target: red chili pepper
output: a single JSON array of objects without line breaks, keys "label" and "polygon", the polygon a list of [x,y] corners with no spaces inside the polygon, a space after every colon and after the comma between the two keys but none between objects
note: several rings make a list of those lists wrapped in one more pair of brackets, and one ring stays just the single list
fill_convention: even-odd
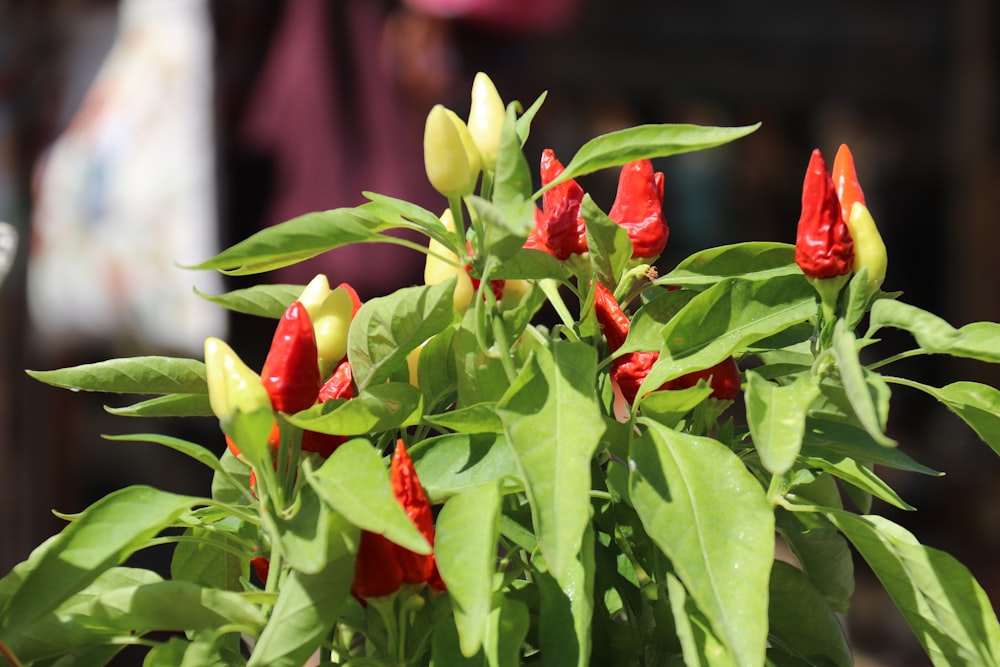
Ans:
[{"label": "red chili pepper", "polygon": [[[433,517],[430,506],[411,459],[406,450],[403,440],[399,439],[390,464],[390,477],[393,493],[411,520],[432,547],[434,542],[434,534]],[[435,573],[436,567],[433,554],[417,554],[398,545],[393,546],[403,572],[403,580],[408,583],[420,583],[429,581]]]},{"label": "red chili pepper", "polygon": [[361,531],[359,549],[356,557],[354,573],[351,589],[352,594],[363,603],[366,598],[389,596],[398,591],[403,584],[403,571],[396,557],[393,543],[382,535],[366,531]]},{"label": "red chili pepper", "polygon": [[251,559],[251,564],[258,578],[262,583],[266,584],[269,573],[269,560],[265,557],[259,556]]},{"label": "red chili pepper", "polygon": [[[490,287],[496,301],[498,302],[502,299],[506,281],[502,279],[490,281]],[[478,291],[481,282],[480,278],[474,276],[472,272],[474,267],[471,264],[464,267],[470,278],[473,291]],[[471,256],[472,250],[471,243],[467,243],[467,248]]]},{"label": "red chili pepper", "polygon": [[857,177],[853,155],[846,144],[841,144],[835,157],[832,172],[832,178],[841,208],[841,215],[845,223],[849,221],[852,207],[855,202],[866,203],[864,195]]},{"label": "red chili pepper", "polygon": [[297,300],[288,307],[277,325],[268,355],[262,369],[261,377],[275,410],[290,413],[294,413],[312,406],[316,401],[321,382],[316,341],[311,321],[305,307]]},{"label": "red chili pepper", "polygon": [[803,185],[801,218],[798,223],[795,259],[807,278],[824,279],[851,273],[854,259],[854,248],[848,227],[843,216],[832,178],[820,152],[817,148],[812,154]]},{"label": "red chili pepper", "polygon": [[[353,398],[353,377],[351,365],[348,361],[343,361],[338,366],[331,377],[321,388],[318,395],[318,400],[321,404],[333,399],[348,399]],[[347,440],[349,436],[321,433],[305,430],[302,435],[301,447],[303,451],[319,453],[323,458],[327,458],[342,444]]]},{"label": "red chili pepper", "polygon": [[[564,260],[575,254],[582,254],[588,250],[585,223],[580,213],[580,206],[585,192],[574,179],[569,179],[543,193],[542,206],[542,219],[540,227],[545,245],[549,252],[558,259]],[[564,171],[564,167],[558,160],[551,149],[545,149],[542,155],[540,169],[541,180],[543,187],[551,182]]]},{"label": "red chili pepper", "polygon": [[633,161],[623,166],[620,175],[616,198],[609,214],[610,218],[626,229],[633,244],[633,258],[655,258],[661,254],[668,240],[669,230],[662,209],[664,190],[664,176],[662,172],[654,173],[652,164],[649,159]]},{"label": "red chili pepper", "polygon": [[[731,356],[710,368],[689,373],[663,384],[659,389],[681,389],[696,385],[699,379],[710,380],[713,398],[731,400],[738,395],[740,384],[739,368]],[[623,396],[629,403],[633,403],[643,382],[660,355],[658,351],[641,351],[627,353],[614,359],[609,370],[613,383],[618,386]],[[595,283],[595,312],[608,343],[611,352],[618,350],[626,339],[630,326],[630,322],[611,292],[599,283]]]}]

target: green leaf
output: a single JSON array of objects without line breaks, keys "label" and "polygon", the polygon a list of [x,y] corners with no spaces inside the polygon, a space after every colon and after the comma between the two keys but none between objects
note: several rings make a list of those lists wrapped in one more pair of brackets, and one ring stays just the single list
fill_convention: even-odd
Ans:
[{"label": "green leaf", "polygon": [[801,458],[805,465],[825,471],[854,486],[898,508],[906,510],[915,509],[903,500],[887,483],[880,478],[867,466],[848,456],[820,448],[808,447],[802,447]]},{"label": "green leaf", "polygon": [[438,215],[408,201],[371,192],[363,192],[364,196],[374,202],[365,209],[378,214],[380,208],[392,214],[396,218],[383,218],[395,225],[402,226],[419,231],[434,239],[457,254],[461,249],[455,246],[454,237],[444,226]]},{"label": "green leaf", "polygon": [[436,521],[434,552],[439,571],[447,586],[455,616],[462,654],[467,657],[473,657],[482,647],[490,613],[499,528],[500,496],[498,485],[494,482],[466,489],[450,498],[445,504]]},{"label": "green leaf", "polygon": [[327,637],[339,617],[348,598],[354,570],[354,558],[361,533],[343,517],[333,514],[326,539],[327,553],[323,570],[309,574],[292,569],[283,580],[279,594],[269,620],[255,646],[248,665],[252,667],[301,667]]},{"label": "green leaf", "polygon": [[775,561],[772,569],[769,589],[770,601],[768,613],[771,643],[782,647],[812,664],[828,664],[832,667],[853,667],[853,657],[837,618],[823,597],[814,587],[803,573],[787,563]]},{"label": "green leaf", "polygon": [[225,504],[238,504],[242,501],[248,500],[247,495],[249,484],[250,466],[236,458],[227,448],[218,459],[222,470],[216,471],[212,480],[212,499]]},{"label": "green leaf", "polygon": [[890,299],[879,299],[871,307],[869,337],[880,328],[889,326],[907,331],[914,337],[921,349],[931,353],[945,354],[957,357],[970,358],[992,363],[1000,363],[1000,323],[988,322],[975,322],[956,329],[939,317],[914,306]]},{"label": "green leaf", "polygon": [[171,436],[153,433],[104,435],[105,439],[117,442],[144,442],[162,445],[189,457],[218,473],[226,472],[218,458],[209,450],[202,445]]},{"label": "green leaf", "polygon": [[938,388],[906,379],[887,377],[886,380],[918,389],[934,397],[969,425],[983,441],[1000,455],[1000,391],[989,385],[968,381],[960,381]]},{"label": "green leaf", "polygon": [[115,407],[105,406],[105,410],[111,414],[119,416],[136,417],[175,417],[212,416],[212,412],[210,402],[207,394],[168,394],[143,401],[124,407]]},{"label": "green leaf", "polygon": [[261,230],[232,246],[210,259],[188,268],[207,270],[217,270],[230,275],[248,275],[273,270],[296,263],[341,246],[374,241],[392,241],[391,237],[377,233],[392,228],[363,205],[355,208],[339,208],[325,211],[309,213]]},{"label": "green leaf", "polygon": [[452,346],[456,329],[450,326],[430,339],[419,352],[418,363],[418,382],[420,390],[424,397],[424,402],[428,409],[434,409],[438,406],[453,402],[456,390],[457,376],[454,351]]},{"label": "green leaf", "polygon": [[948,554],[922,545],[905,529],[880,516],[859,516],[841,511],[828,510],[825,515],[846,535],[880,580],[935,665],[981,665],[985,667],[1000,664],[1000,627],[988,597],[966,568]]},{"label": "green leaf", "polygon": [[900,470],[935,476],[942,474],[915,461],[897,448],[887,448],[878,443],[864,430],[842,422],[824,418],[820,415],[812,415],[807,418],[803,443],[805,447],[827,450],[852,458]]},{"label": "green leaf", "polygon": [[747,372],[747,384],[744,396],[746,405],[748,425],[762,463],[769,472],[776,475],[785,474],[795,462],[801,449],[808,409],[820,392],[818,385],[811,378],[801,377],[790,385],[780,386],[769,382],[751,370]]},{"label": "green leaf", "polygon": [[496,402],[484,402],[434,415],[424,415],[422,419],[424,423],[463,433],[503,433],[503,425],[496,411]]},{"label": "green leaf", "polygon": [[302,573],[313,574],[320,572],[326,564],[327,548],[326,540],[335,514],[321,500],[311,484],[300,486],[294,507],[294,514],[287,518],[280,514],[273,516],[265,515],[265,526],[273,526],[272,537],[277,536],[280,545],[272,544],[272,548],[279,548],[289,566]]},{"label": "green leaf", "polygon": [[680,642],[685,664],[690,667],[737,667],[737,664],[725,646],[714,633],[710,623],[694,603],[678,578],[668,571],[666,579],[670,605],[677,635]]},{"label": "green leaf", "polygon": [[597,280],[613,291],[616,287],[626,265],[632,257],[633,245],[625,228],[613,221],[595,204],[589,194],[585,194],[579,210],[586,223],[587,246],[589,250],[591,267]]},{"label": "green leaf", "polygon": [[199,360],[158,356],[140,356],[136,357],[116,359],[53,370],[43,371],[27,370],[27,374],[44,383],[74,391],[94,391],[110,393],[161,394],[208,394],[204,363]]},{"label": "green leaf", "polygon": [[529,136],[531,123],[543,104],[548,92],[542,92],[539,96],[518,118],[516,124],[516,129],[522,148]]},{"label": "green leaf", "polygon": [[350,400],[340,403],[327,413],[322,405],[288,418],[289,423],[306,430],[338,435],[357,435],[370,434],[413,425],[419,421],[422,401],[421,391],[408,383],[391,382],[368,387]]},{"label": "green leaf", "polygon": [[530,611],[524,603],[499,594],[494,596],[494,602],[486,629],[485,648],[487,660],[491,667],[518,667],[522,664],[521,649],[530,626]]},{"label": "green leaf", "polygon": [[767,632],[766,618],[768,581],[774,552],[774,516],[761,486],[732,451],[714,439],[680,433],[644,418],[640,420],[648,429],[644,435],[632,441],[629,454],[631,499],[647,533],[668,558],[699,609],[707,616],[713,630],[740,665],[763,665]]},{"label": "green leaf", "polygon": [[375,298],[363,304],[355,316],[349,331],[348,353],[357,387],[361,390],[388,379],[395,369],[405,367],[407,354],[452,323],[454,315],[453,297],[454,279],[434,285],[403,288],[388,296]]},{"label": "green leaf", "polygon": [[569,179],[640,159],[650,159],[706,149],[730,142],[752,133],[759,127],[760,123],[742,127],[714,127],[679,124],[642,125],[598,136],[585,143],[565,166],[565,170],[542,190],[546,190]]},{"label": "green leaf", "polygon": [[499,401],[510,384],[498,354],[489,354],[483,350],[476,333],[477,322],[474,308],[470,308],[464,315],[460,325],[456,330],[453,341],[453,350],[455,357],[456,381],[456,407],[461,408],[483,402]]},{"label": "green leaf", "polygon": [[592,637],[591,621],[593,612],[595,565],[594,546],[595,539],[593,525],[588,522],[583,536],[579,555],[570,563],[563,582],[558,582],[548,570],[535,574],[540,596],[537,626],[541,651],[547,664],[586,666],[590,664]]},{"label": "green leaf", "polygon": [[53,610],[73,594],[85,588],[104,571],[118,564],[162,530],[171,525],[200,499],[165,492],[146,486],[132,486],[111,493],[90,506],[52,540],[33,568],[27,573],[0,613],[0,640],[7,640],[18,629]]},{"label": "green leaf", "polygon": [[[778,521],[778,530],[813,586],[821,593],[832,610],[838,613],[847,614],[854,590],[854,573],[853,556],[845,538],[824,517],[798,512],[793,513],[781,512]],[[838,492],[831,476],[822,476],[833,485],[834,494]]]},{"label": "green leaf", "polygon": [[708,398],[713,390],[706,382],[695,386],[676,390],[654,392],[643,398],[642,407],[642,414],[668,427],[674,427],[692,410]]},{"label": "green leaf", "polygon": [[424,537],[409,518],[394,495],[390,484],[388,470],[381,456],[365,439],[354,439],[343,443],[315,472],[304,467],[304,475],[309,484],[314,488],[321,499],[359,528],[384,535],[390,540],[412,551],[422,554],[430,553],[431,549]]},{"label": "green leaf", "polygon": [[248,547],[234,532],[195,526],[185,530],[185,536],[198,541],[181,541],[175,546],[171,560],[170,568],[171,578],[213,588],[232,591],[242,590],[239,578],[249,576],[249,559],[243,558],[235,554],[248,551]]},{"label": "green leaf", "polygon": [[209,295],[195,289],[196,294],[207,300],[231,311],[250,315],[277,319],[281,317],[289,305],[298,299],[304,289],[304,285],[286,284],[258,284],[250,287],[234,290],[218,295]]},{"label": "green leaf", "polygon": [[834,329],[832,351],[847,398],[860,424],[876,442],[887,447],[893,447],[897,444],[884,433],[887,419],[889,396],[889,390],[881,376],[863,367],[859,361],[856,340],[854,333],[847,329],[845,321],[841,319],[836,322]]},{"label": "green leaf", "polygon": [[596,374],[596,354],[594,348],[583,344],[555,342],[551,349],[542,348],[526,364],[497,407],[524,481],[541,550],[554,577],[563,584],[577,561],[583,535],[591,514],[589,495],[591,459],[605,429],[593,381]]},{"label": "green leaf", "polygon": [[469,196],[465,200],[482,222],[485,229],[485,244],[488,262],[494,262],[498,265],[519,252],[534,225],[535,205],[530,199],[512,200],[499,205],[476,196]]},{"label": "green leaf", "polygon": [[84,608],[79,610],[80,617],[93,626],[140,634],[153,630],[174,631],[212,629],[225,624],[241,625],[248,632],[259,631],[267,620],[258,606],[250,602],[239,593],[203,587],[187,581],[161,581],[153,583],[115,589],[97,596]]},{"label": "green leaf", "polygon": [[750,242],[714,247],[697,252],[679,263],[672,271],[656,280],[655,284],[670,285],[698,285],[713,284],[727,278],[738,278],[744,280],[765,280],[775,277],[794,275],[801,275],[801,270],[794,261],[794,245],[774,242]]},{"label": "green leaf", "polygon": [[698,293],[692,290],[679,290],[677,291],[664,291],[646,303],[634,313],[626,340],[620,348],[620,353],[635,351],[654,351],[662,348],[663,340],[662,332],[667,325]]},{"label": "green leaf", "polygon": [[540,280],[550,278],[559,281],[567,279],[569,273],[567,268],[561,262],[551,255],[543,251],[532,249],[522,249],[513,255],[496,268],[490,276],[494,279],[521,279]]},{"label": "green leaf", "polygon": [[745,346],[779,332],[814,316],[816,312],[815,293],[802,275],[791,275],[760,282],[726,279],[698,294],[671,319],[661,332],[663,343],[660,356],[642,385],[647,388],[655,388],[688,372],[709,368]]},{"label": "green leaf", "polygon": [[488,482],[501,481],[506,486],[520,486],[519,473],[512,449],[504,437],[496,434],[448,434],[422,441],[413,447],[409,451],[424,489],[432,503],[441,503],[456,494]]}]

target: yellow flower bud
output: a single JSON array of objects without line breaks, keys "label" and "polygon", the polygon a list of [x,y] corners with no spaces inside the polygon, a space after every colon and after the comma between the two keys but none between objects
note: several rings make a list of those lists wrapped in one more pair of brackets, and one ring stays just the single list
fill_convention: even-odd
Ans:
[{"label": "yellow flower bud", "polygon": [[854,251],[855,255],[853,269],[855,274],[863,268],[868,268],[868,284],[873,287],[877,287],[882,284],[887,270],[887,250],[874,221],[867,207],[862,202],[854,202],[847,222],[854,245]]},{"label": "yellow flower bud", "polygon": [[[431,239],[428,247],[429,253],[426,259],[424,274],[425,285],[433,285],[443,282],[453,276],[457,278],[453,299],[454,307],[460,312],[464,313],[470,304],[474,295],[474,290],[471,279],[464,267],[460,264],[458,256],[448,248],[435,240]],[[441,216],[442,224],[450,231],[455,232],[454,220],[450,210],[446,210]]]},{"label": "yellow flower bud", "polygon": [[322,377],[326,377],[347,353],[349,327],[354,315],[354,302],[351,294],[346,287],[341,286],[331,291],[318,309],[316,315],[312,320],[317,346],[317,350]]},{"label": "yellow flower bud", "polygon": [[259,375],[248,367],[238,356],[226,342],[214,337],[205,339],[204,348],[209,400],[214,414],[220,419],[230,416],[235,412],[253,412],[264,407],[271,408],[271,401]]},{"label": "yellow flower bud", "polygon": [[481,162],[480,155],[465,123],[452,111],[439,104],[433,107],[428,115],[425,126],[424,141],[425,168],[429,181],[436,190],[446,197],[464,196],[472,193],[478,178]]},{"label": "yellow flower bud", "polygon": [[495,168],[499,147],[501,132],[505,116],[504,104],[490,78],[483,71],[475,75],[472,87],[468,129],[478,149],[484,169],[491,170]]}]

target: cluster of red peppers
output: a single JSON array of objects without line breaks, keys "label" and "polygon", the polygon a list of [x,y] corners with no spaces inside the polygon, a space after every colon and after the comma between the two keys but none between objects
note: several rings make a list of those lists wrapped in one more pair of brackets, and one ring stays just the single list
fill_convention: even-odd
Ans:
[{"label": "cluster of red peppers", "polygon": [[[625,165],[620,173],[616,197],[608,217],[626,229],[633,246],[633,258],[654,259],[662,253],[669,235],[669,230],[662,208],[664,192],[664,176],[662,172],[654,172],[651,160],[636,160]],[[586,225],[580,210],[584,194],[582,187],[573,179],[568,179],[545,191],[542,196],[542,209],[536,209],[536,224],[524,247],[545,251],[561,260],[587,252]],[[542,187],[547,186],[563,173],[564,168],[551,149],[544,149],[541,160],[540,169]]]},{"label": "cluster of red peppers", "polygon": [[867,269],[868,283],[876,287],[884,280],[887,264],[886,249],[868,209],[857,176],[853,157],[847,145],[841,145],[836,155],[832,175],[828,169],[821,153],[817,148],[812,153],[803,183],[801,216],[798,222],[795,259],[805,275],[813,280],[825,280],[860,272],[862,268]]},{"label": "cluster of red peppers", "polygon": [[[356,292],[346,283],[331,291],[324,275],[318,277],[305,288],[299,299],[289,305],[279,320],[260,376],[245,366],[226,344],[216,339],[206,340],[206,371],[213,410],[220,419],[237,409],[249,411],[267,406],[276,411],[293,414],[329,400],[354,398],[352,370],[346,355],[347,328],[361,305]],[[395,593],[403,583],[428,583],[437,590],[444,589],[432,554],[420,555],[393,544],[383,536],[363,531],[352,590],[360,600]],[[433,545],[434,531],[430,506],[402,440],[398,441],[391,463],[391,484],[396,499],[429,543]],[[328,458],[348,437],[303,430],[300,449]],[[269,560],[262,556],[252,559],[251,564],[262,581],[268,580]],[[280,437],[279,426],[275,421],[267,441],[273,453],[277,451]],[[236,457],[243,458],[237,446],[227,435],[227,446]],[[255,476],[251,470],[251,489]]]},{"label": "cluster of red peppers", "polygon": [[[734,357],[730,356],[709,368],[689,373],[669,381],[662,385],[658,390],[672,390],[688,388],[697,385],[700,380],[706,380],[712,389],[711,398],[730,401],[738,396],[741,382],[740,372]],[[657,351],[628,352],[612,360],[610,371],[611,380],[628,403],[634,403],[640,387],[660,355]],[[630,321],[611,291],[598,282],[595,286],[595,312],[612,354],[616,352],[626,340],[630,326]]]}]

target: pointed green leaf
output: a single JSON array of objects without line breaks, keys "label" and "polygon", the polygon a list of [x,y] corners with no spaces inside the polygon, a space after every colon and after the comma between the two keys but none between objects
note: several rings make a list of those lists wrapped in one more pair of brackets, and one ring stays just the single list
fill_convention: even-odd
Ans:
[{"label": "pointed green leaf", "polygon": [[343,517],[333,514],[326,539],[327,551],[324,568],[317,573],[308,574],[292,569],[283,580],[278,597],[267,624],[254,647],[252,656],[247,665],[253,667],[301,667],[326,639],[340,615],[348,598],[354,570],[354,558],[361,533]]},{"label": "pointed green leaf", "polygon": [[773,474],[780,475],[788,471],[795,462],[801,449],[808,409],[820,392],[819,388],[811,378],[801,377],[789,385],[781,386],[769,382],[752,370],[747,372],[747,386],[744,394],[749,428],[764,467]]},{"label": "pointed green leaf", "polygon": [[742,127],[714,127],[678,124],[643,125],[613,132],[596,137],[583,145],[566,165],[564,172],[545,187],[543,191],[569,179],[640,159],[649,159],[711,148],[736,140],[753,132],[759,127],[760,123]]},{"label": "pointed green leaf", "polygon": [[286,284],[259,284],[247,288],[243,288],[216,295],[209,295],[195,289],[196,293],[202,298],[225,308],[231,311],[250,315],[275,319],[280,318],[290,304],[298,299],[304,289],[304,285]]},{"label": "pointed green leaf", "polygon": [[663,340],[662,332],[667,325],[698,293],[692,290],[664,290],[659,294],[654,296],[634,313],[626,340],[619,350],[619,354],[632,351],[652,351],[662,348]]},{"label": "pointed green leaf", "polygon": [[525,483],[541,550],[553,575],[563,584],[579,555],[583,533],[590,520],[591,508],[589,499],[591,459],[605,429],[593,382],[596,371],[596,352],[588,345],[556,342],[550,349],[542,348],[524,367],[497,407]]},{"label": "pointed green leaf", "polygon": [[540,595],[539,618],[537,626],[541,651],[546,664],[571,665],[585,667],[590,664],[592,637],[591,623],[593,614],[595,565],[594,548],[595,537],[592,524],[588,523],[583,537],[579,556],[570,563],[563,582],[557,581],[549,571],[539,572],[535,575]]},{"label": "pointed green leaf", "polygon": [[438,215],[415,204],[405,200],[371,192],[363,192],[364,196],[372,201],[372,205],[366,206],[366,210],[378,214],[379,209],[383,209],[395,216],[395,220],[390,217],[382,217],[388,222],[419,231],[439,242],[457,254],[460,249],[454,245],[454,236],[445,228]]},{"label": "pointed green leaf", "polygon": [[90,625],[140,634],[153,630],[174,631],[212,629],[224,624],[236,624],[251,632],[261,630],[266,620],[259,607],[246,599],[239,593],[208,588],[186,581],[162,581],[131,587],[118,588],[99,595],[77,613]]},{"label": "pointed green leaf", "polygon": [[209,416],[213,414],[207,393],[199,394],[169,394],[142,401],[125,407],[115,407],[105,406],[105,410],[111,414],[118,416],[137,417],[176,417]]},{"label": "pointed green leaf", "polygon": [[700,611],[689,596],[683,585],[677,577],[668,572],[666,575],[667,589],[676,632],[680,643],[685,665],[689,667],[738,667],[725,646],[714,633],[710,623]]},{"label": "pointed green leaf", "polygon": [[219,459],[209,450],[202,445],[171,436],[154,433],[103,435],[105,439],[117,442],[144,442],[158,444],[172,449],[189,457],[219,473],[225,472]]},{"label": "pointed green leaf", "polygon": [[1000,455],[1000,391],[991,386],[969,381],[960,381],[938,388],[902,378],[885,378],[889,381],[919,389],[934,397],[969,425],[983,441]]},{"label": "pointed green leaf", "polygon": [[775,561],[772,569],[769,589],[770,601],[768,613],[771,643],[779,646],[811,663],[828,664],[832,667],[850,667],[854,664],[853,657],[837,617],[820,594],[801,571],[783,561]]},{"label": "pointed green leaf", "polygon": [[523,246],[525,240],[534,226],[535,205],[530,199],[512,200],[499,205],[476,196],[471,196],[464,199],[482,222],[485,229],[485,243],[488,260],[498,264],[518,253]]},{"label": "pointed green leaf", "polygon": [[312,485],[307,484],[300,487],[294,508],[294,514],[290,517],[265,515],[265,526],[274,527],[270,532],[278,537],[279,545],[272,544],[272,548],[279,548],[288,565],[297,571],[308,574],[316,574],[324,568],[328,550],[326,540],[335,514],[328,505],[322,503]]},{"label": "pointed green leaf", "polygon": [[430,546],[408,516],[393,494],[389,479],[389,471],[381,455],[364,439],[354,439],[343,443],[315,472],[304,466],[305,478],[316,491],[320,498],[357,527],[386,536],[390,540],[414,552],[423,554],[430,553]]},{"label": "pointed green leaf", "polygon": [[849,539],[878,577],[933,662],[936,666],[965,665],[990,666],[1000,664],[1000,625],[987,595],[965,567],[948,554],[922,545],[905,529],[880,516],[859,516],[846,512],[829,510],[825,514]]},{"label": "pointed green leaf", "polygon": [[240,578],[249,576],[249,558],[242,558],[236,554],[248,552],[248,546],[233,532],[196,526],[187,529],[184,534],[193,541],[181,541],[175,546],[171,560],[170,571],[172,579],[191,582],[199,585],[218,589],[234,591],[242,590]]},{"label": "pointed green leaf", "polygon": [[496,402],[484,402],[434,415],[424,415],[422,422],[462,433],[502,433],[503,425],[496,411]]},{"label": "pointed green leaf", "polygon": [[890,299],[881,299],[872,304],[869,336],[880,328],[888,326],[909,331],[922,349],[928,352],[975,359],[993,363],[1000,363],[1000,323],[988,322],[975,322],[956,329],[940,317],[914,306]]},{"label": "pointed green leaf", "polygon": [[632,441],[629,452],[631,473],[630,486],[632,501],[648,534],[668,558],[699,609],[706,615],[715,633],[740,665],[763,665],[767,631],[766,619],[768,580],[774,552],[774,515],[759,483],[730,449],[713,439],[676,432],[657,423],[642,418],[647,433]]},{"label": "pointed green leaf", "polygon": [[821,415],[807,417],[803,444],[810,447],[829,450],[839,454],[891,468],[928,475],[938,476],[942,474],[917,462],[897,448],[887,448],[878,443],[864,430],[835,420],[825,418]]},{"label": "pointed green leaf", "polygon": [[485,650],[488,663],[492,667],[518,667],[522,664],[521,649],[530,626],[530,611],[524,603],[508,597],[496,595],[486,631]]},{"label": "pointed green leaf", "polygon": [[643,383],[644,391],[657,388],[669,380],[695,370],[709,368],[747,345],[777,333],[814,316],[816,311],[814,290],[801,275],[788,275],[757,283],[728,278],[698,294],[671,319],[661,332],[663,343],[659,358]]},{"label": "pointed green leaf", "polygon": [[339,208],[325,211],[309,213],[261,230],[223,251],[214,257],[199,264],[189,267],[193,269],[216,270],[232,275],[248,275],[273,270],[299,262],[335,248],[356,243],[379,241],[391,241],[391,237],[377,233],[392,228],[363,206],[353,208]]},{"label": "pointed green leaf", "polygon": [[388,296],[371,299],[362,306],[355,316],[349,331],[348,354],[352,367],[355,382],[360,390],[388,379],[394,370],[406,367],[406,356],[429,338],[442,331],[452,323],[454,315],[453,297],[454,279],[434,285],[403,288]]},{"label": "pointed green leaf", "polygon": [[633,245],[625,228],[610,219],[593,201],[589,194],[585,194],[579,210],[586,223],[587,246],[589,250],[591,267],[597,280],[613,291],[616,287],[626,265],[632,257]]},{"label": "pointed green leaf", "polygon": [[76,391],[94,391],[110,393],[161,394],[207,394],[204,363],[199,360],[158,356],[141,356],[116,359],[53,370],[43,371],[27,370],[28,375],[47,384]]},{"label": "pointed green leaf", "polygon": [[845,321],[841,319],[836,322],[834,329],[832,351],[846,395],[860,424],[876,442],[887,447],[893,447],[897,444],[884,433],[887,418],[889,394],[889,390],[881,376],[866,369],[860,363],[855,335],[846,326]]},{"label": "pointed green leaf", "polygon": [[804,464],[827,472],[863,491],[872,495],[898,508],[906,510],[915,509],[903,500],[890,486],[873,472],[870,466],[866,466],[851,457],[828,450],[806,446],[802,448],[801,457]]},{"label": "pointed green leaf", "polygon": [[470,658],[479,651],[484,639],[490,612],[499,529],[500,495],[497,483],[489,483],[464,490],[449,499],[445,504],[436,520],[434,552],[437,565],[451,597],[462,654]]},{"label": "pointed green leaf", "polygon": [[228,504],[238,504],[242,501],[248,501],[250,466],[236,458],[227,448],[222,454],[219,459],[222,470],[218,470],[213,476],[211,497],[218,502]]},{"label": "pointed green leaf", "polygon": [[796,275],[802,273],[794,261],[794,246],[790,244],[771,242],[749,242],[715,247],[697,252],[679,263],[672,271],[656,280],[656,284],[669,285],[701,285],[712,284],[726,278],[739,278],[743,280],[766,280],[773,277]]},{"label": "pointed green leaf", "polygon": [[390,382],[367,387],[352,399],[341,403],[328,412],[324,410],[324,406],[318,406],[288,419],[289,423],[306,430],[339,435],[364,435],[414,425],[419,421],[422,399],[420,390],[408,383]]},{"label": "pointed green leaf", "polygon": [[132,486],[111,493],[88,507],[51,542],[31,571],[27,573],[0,613],[0,640],[5,640],[16,630],[54,609],[69,597],[89,585],[104,571],[118,564],[162,530],[171,525],[200,499],[165,492],[146,486]]},{"label": "pointed green leaf", "polygon": [[518,481],[520,474],[511,448],[504,437],[496,434],[463,434],[455,433],[424,440],[409,450],[422,484],[432,503],[440,503],[455,494],[484,483],[496,481],[502,482],[504,487],[521,485]]}]

